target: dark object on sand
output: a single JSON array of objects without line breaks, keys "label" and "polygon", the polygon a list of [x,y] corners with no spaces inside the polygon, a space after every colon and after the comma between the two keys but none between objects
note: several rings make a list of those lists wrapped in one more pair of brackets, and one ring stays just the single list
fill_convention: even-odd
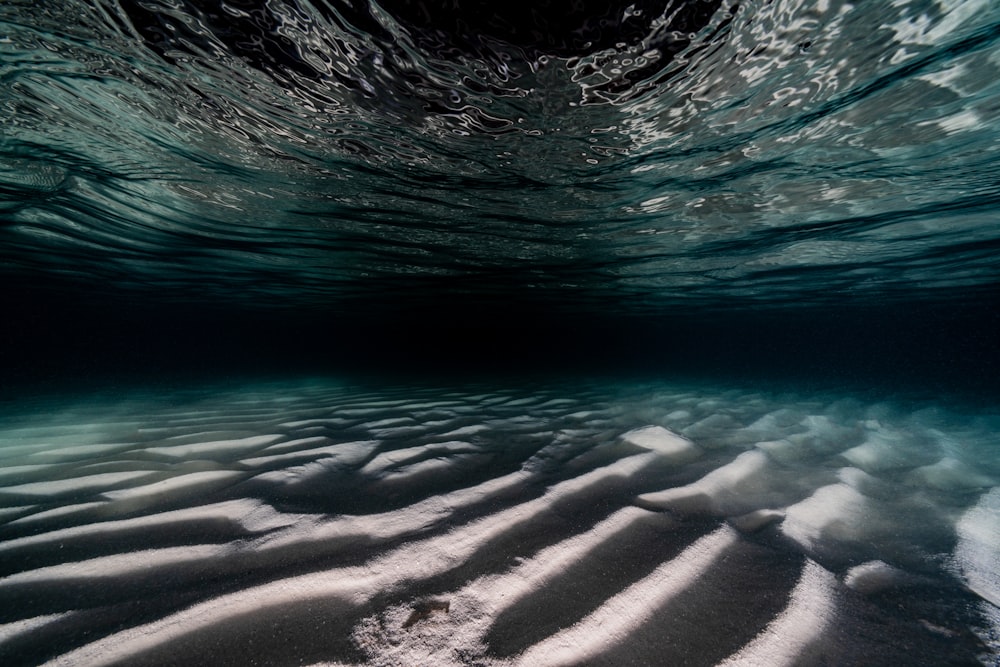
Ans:
[{"label": "dark object on sand", "polygon": [[430,600],[416,603],[410,615],[404,623],[402,627],[406,630],[418,622],[429,618],[434,612],[441,611],[448,613],[450,608],[450,602],[446,600]]}]

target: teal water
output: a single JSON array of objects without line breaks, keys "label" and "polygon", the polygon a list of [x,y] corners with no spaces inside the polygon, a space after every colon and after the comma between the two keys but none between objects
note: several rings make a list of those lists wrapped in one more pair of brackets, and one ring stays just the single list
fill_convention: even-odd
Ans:
[{"label": "teal water", "polygon": [[[843,301],[976,300],[997,284],[997,9],[989,2],[899,2],[869,6],[838,2],[639,3],[637,17],[616,6],[576,18],[591,38],[547,57],[544,34],[575,19],[537,26],[535,39],[484,25],[482,34],[450,35],[448,16],[424,26],[412,18],[418,3],[372,4],[253,2],[146,3],[101,1],[4,4],[3,13],[2,249],[5,281],[56,281],[59,287],[166,301],[338,308],[516,299],[549,310],[654,313],[677,309],[839,306]],[[533,14],[513,8],[495,21],[530,28]]]},{"label": "teal water", "polygon": [[1000,316],[1000,160],[1000,9],[984,0],[865,3],[796,0],[505,4],[315,0],[10,0],[0,5],[0,654],[2,664],[480,664],[998,664]]}]

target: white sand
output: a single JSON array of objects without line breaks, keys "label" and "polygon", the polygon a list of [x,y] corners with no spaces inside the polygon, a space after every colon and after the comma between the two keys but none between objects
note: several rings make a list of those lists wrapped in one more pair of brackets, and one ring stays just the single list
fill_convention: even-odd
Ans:
[{"label": "white sand", "polygon": [[0,488],[0,493],[7,493],[34,496],[51,496],[57,494],[73,492],[87,492],[102,491],[121,484],[153,475],[150,471],[139,470],[123,472],[103,473],[50,481],[28,483]]},{"label": "white sand", "polygon": [[806,566],[788,604],[782,613],[774,620],[752,641],[737,653],[720,663],[720,667],[779,667],[812,664],[807,652],[811,644],[821,638],[835,619],[836,609],[836,581],[835,576],[810,560]]},{"label": "white sand", "polygon": [[955,549],[954,558],[970,589],[996,607],[1000,607],[1000,486],[982,496],[976,505],[963,514],[956,527],[959,539]]},{"label": "white sand", "polygon": [[[270,623],[268,613],[333,598],[367,617],[335,631],[352,636],[370,665],[579,664],[629,652],[631,640],[648,641],[650,619],[684,613],[670,603],[694,586],[736,574],[756,548],[787,552],[773,585],[792,594],[769,618],[747,619],[757,636],[733,649],[726,665],[806,664],[836,654],[825,640],[869,620],[841,617],[838,606],[894,586],[904,596],[928,582],[911,573],[940,570],[940,547],[957,534],[953,570],[981,599],[981,622],[998,618],[1000,530],[994,417],[976,421],[939,410],[920,412],[829,397],[798,401],[757,392],[660,390],[574,400],[568,392],[392,393],[393,398],[338,389],[315,394],[264,391],[229,402],[212,399],[174,414],[167,405],[144,425],[117,420],[103,433],[99,421],[82,413],[50,432],[38,426],[7,460],[16,467],[1,472],[8,494],[5,559],[40,549],[93,545],[96,541],[212,526],[253,532],[227,542],[148,548],[48,564],[0,579],[0,589],[27,595],[67,580],[84,590],[138,574],[196,582],[200,572],[220,577],[259,573],[276,578],[211,599],[70,650],[51,664],[125,663],[147,647],[185,641],[226,621]],[[522,645],[502,634],[531,620],[530,602],[550,603],[568,585],[569,568],[591,568],[588,577],[615,565],[599,558],[618,542],[646,536],[655,525],[674,558],[668,560],[655,549],[620,554],[623,559],[650,559],[648,568],[578,613],[547,609],[550,636]],[[29,637],[71,609],[14,621],[0,627],[0,636]],[[420,599],[440,597],[451,604],[411,627],[402,627]],[[358,515],[342,513],[335,504],[340,482],[359,496]],[[895,638],[869,627],[856,640],[890,647]],[[101,466],[36,464],[97,457]],[[904,610],[898,623],[935,630]],[[490,656],[492,641],[524,655]],[[350,563],[312,572],[311,563]],[[285,576],[277,565],[286,563],[301,575]],[[230,500],[239,488],[255,496]],[[90,429],[82,436],[73,431],[76,422]],[[733,589],[734,604],[749,592]],[[137,443],[121,439],[130,427]],[[135,459],[157,456],[155,466]],[[788,540],[774,539],[775,524]],[[353,556],[362,544],[365,560]]]},{"label": "white sand", "polygon": [[[342,466],[353,466],[359,464],[371,455],[378,445],[378,441],[359,441],[357,442],[347,442],[310,449],[303,449],[277,454],[242,459],[241,463],[254,467],[268,466],[285,461],[298,460],[304,458],[325,459],[334,459],[334,464]],[[276,477],[281,477],[280,472]],[[264,451],[265,455],[269,449]]]},{"label": "white sand", "polygon": [[218,440],[171,446],[146,448],[144,452],[174,459],[189,459],[201,457],[215,458],[218,454],[224,457],[236,453],[251,451],[257,451],[281,439],[282,435],[259,435],[229,440]]},{"label": "white sand", "polygon": [[648,620],[669,600],[679,594],[707,572],[737,541],[736,533],[726,526],[700,539],[675,558],[661,565],[651,574],[608,600],[599,608],[575,625],[537,644],[520,656],[516,664],[525,666],[546,665],[550,667],[576,665],[583,663],[613,646],[626,641],[631,631]]},{"label": "white sand", "polygon": [[214,470],[180,475],[146,485],[106,492],[102,495],[110,500],[165,499],[169,497],[185,497],[191,494],[196,494],[230,485],[234,481],[247,476],[240,471]]},{"label": "white sand", "polygon": [[696,457],[700,452],[691,440],[660,426],[648,426],[627,432],[621,436],[622,440],[642,448],[654,451],[670,459],[680,461]]}]

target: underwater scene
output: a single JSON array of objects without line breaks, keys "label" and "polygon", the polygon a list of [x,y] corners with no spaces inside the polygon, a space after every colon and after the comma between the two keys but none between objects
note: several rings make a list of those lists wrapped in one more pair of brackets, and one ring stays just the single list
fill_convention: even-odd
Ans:
[{"label": "underwater scene", "polygon": [[1000,665],[1000,5],[988,0],[539,0],[532,3],[455,0],[3,0],[0,16],[0,665],[750,666]]}]

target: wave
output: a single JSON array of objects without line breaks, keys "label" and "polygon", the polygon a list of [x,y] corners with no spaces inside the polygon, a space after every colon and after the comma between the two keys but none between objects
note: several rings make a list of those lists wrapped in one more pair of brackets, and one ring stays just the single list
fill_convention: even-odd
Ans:
[{"label": "wave", "polygon": [[957,292],[974,301],[996,284],[996,61],[1000,17],[991,2],[900,2],[875,6],[823,1],[581,4],[577,13],[561,7],[491,14],[461,7],[447,16],[422,3],[230,2],[63,0],[47,3],[8,2],[1,9],[4,140],[0,146],[0,222],[5,276],[21,283],[49,280],[97,293],[129,293],[164,301],[307,307],[364,307],[469,294],[484,298],[534,298],[554,310],[614,308],[632,312],[770,305],[951,299]]}]

